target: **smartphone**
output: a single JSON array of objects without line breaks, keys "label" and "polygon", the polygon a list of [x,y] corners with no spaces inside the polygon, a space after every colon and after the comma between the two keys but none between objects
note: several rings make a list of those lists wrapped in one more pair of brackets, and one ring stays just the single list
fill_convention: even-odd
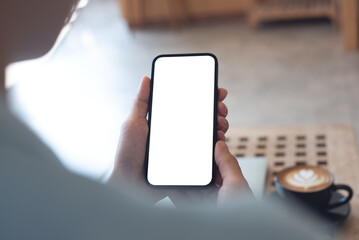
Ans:
[{"label": "smartphone", "polygon": [[149,132],[147,141],[145,175],[148,183],[153,186],[164,187],[174,186],[183,187],[205,187],[212,184],[214,177],[214,150],[217,134],[216,125],[217,117],[218,83],[217,76],[218,62],[216,57],[209,53],[198,53],[196,54],[178,54],[157,56],[152,62],[151,86],[148,121],[149,125]]}]

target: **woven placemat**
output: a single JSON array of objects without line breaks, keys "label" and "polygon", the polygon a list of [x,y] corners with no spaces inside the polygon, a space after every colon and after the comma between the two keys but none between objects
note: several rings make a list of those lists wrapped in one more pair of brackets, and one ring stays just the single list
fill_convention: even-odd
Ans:
[{"label": "woven placemat", "polygon": [[317,126],[299,126],[277,127],[254,127],[230,129],[226,135],[226,141],[232,154],[238,157],[263,157],[267,158],[268,162],[267,184],[266,191],[269,192],[275,191],[274,180],[274,176],[281,170],[287,167],[298,165],[314,165],[319,166],[328,170],[334,174],[336,183],[342,183],[350,185],[354,191],[354,195],[351,204],[352,211],[349,217],[340,229],[345,239],[359,239],[359,161],[356,144],[355,135],[352,127],[347,125],[319,125]]}]

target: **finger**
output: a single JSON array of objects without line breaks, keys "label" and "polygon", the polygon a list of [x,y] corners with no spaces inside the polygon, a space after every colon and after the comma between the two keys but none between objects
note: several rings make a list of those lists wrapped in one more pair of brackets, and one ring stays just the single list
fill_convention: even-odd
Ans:
[{"label": "finger", "polygon": [[218,115],[225,117],[226,117],[228,113],[228,109],[224,103],[222,102],[218,102],[218,108],[217,106],[218,111]]},{"label": "finger", "polygon": [[226,133],[229,127],[229,123],[228,122],[225,118],[221,116],[217,116],[217,130],[220,130],[224,133]]},{"label": "finger", "polygon": [[223,101],[226,97],[228,93],[228,92],[227,90],[223,88],[219,88],[218,91],[218,101]]},{"label": "finger", "polygon": [[223,131],[219,130],[217,130],[217,140],[220,140],[225,141],[225,135]]},{"label": "finger", "polygon": [[218,141],[216,145],[215,152],[215,160],[219,170],[221,176],[223,180],[223,185],[228,184],[240,184],[238,185],[246,184],[246,181],[243,175],[239,165],[237,161],[231,153],[230,153],[226,144],[224,141]]},{"label": "finger", "polygon": [[142,80],[139,91],[137,95],[132,113],[135,117],[142,118],[146,118],[148,112],[148,108],[150,91],[150,80],[146,75]]},{"label": "finger", "polygon": [[215,171],[215,184],[218,188],[219,187],[222,185],[223,181],[222,177],[219,170],[218,166],[216,166]]}]

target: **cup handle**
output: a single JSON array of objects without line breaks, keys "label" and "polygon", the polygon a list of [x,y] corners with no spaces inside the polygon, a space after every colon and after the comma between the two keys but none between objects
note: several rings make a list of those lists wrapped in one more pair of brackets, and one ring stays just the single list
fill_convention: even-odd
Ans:
[{"label": "cup handle", "polygon": [[333,191],[342,190],[344,190],[348,192],[348,195],[346,197],[342,197],[340,200],[335,203],[329,204],[327,208],[328,209],[330,209],[338,207],[343,205],[349,202],[353,195],[353,190],[347,185],[339,184],[337,185],[333,185]]}]

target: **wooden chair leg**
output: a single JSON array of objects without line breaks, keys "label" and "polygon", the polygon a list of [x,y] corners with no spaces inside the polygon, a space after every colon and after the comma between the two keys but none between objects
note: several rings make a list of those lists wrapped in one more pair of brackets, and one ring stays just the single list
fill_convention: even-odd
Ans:
[{"label": "wooden chair leg", "polygon": [[254,30],[257,26],[259,22],[258,18],[254,15],[255,14],[250,13],[247,18],[247,25],[250,29]]},{"label": "wooden chair leg", "polygon": [[145,11],[144,0],[127,0],[123,2],[123,6],[125,9],[125,17],[127,18],[128,24],[130,29],[133,30],[136,28],[143,27],[145,23],[145,17],[144,15]]},{"label": "wooden chair leg", "polygon": [[342,0],[341,16],[342,26],[341,24],[342,29],[342,33],[345,47],[350,50],[358,50],[359,48],[359,25],[358,18],[359,12],[358,10],[359,0],[344,0],[343,2]]},{"label": "wooden chair leg", "polygon": [[340,26],[340,20],[339,16],[340,14],[339,10],[338,1],[336,0],[331,0],[331,12],[330,17],[329,17],[334,27],[338,28],[339,30]]},{"label": "wooden chair leg", "polygon": [[184,21],[187,21],[188,19],[186,8],[185,0],[167,0],[166,2],[168,11],[169,13],[169,20],[171,25],[174,29],[178,29]]}]

